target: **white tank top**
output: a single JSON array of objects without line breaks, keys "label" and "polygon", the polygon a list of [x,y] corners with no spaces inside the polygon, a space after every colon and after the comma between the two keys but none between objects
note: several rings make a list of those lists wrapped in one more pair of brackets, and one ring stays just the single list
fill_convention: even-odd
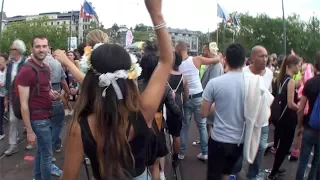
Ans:
[{"label": "white tank top", "polygon": [[189,95],[194,95],[202,92],[203,90],[199,74],[199,69],[194,65],[192,56],[189,56],[189,58],[187,60],[183,61],[179,67],[179,71],[183,74],[183,76],[187,78],[188,82],[189,91]]}]

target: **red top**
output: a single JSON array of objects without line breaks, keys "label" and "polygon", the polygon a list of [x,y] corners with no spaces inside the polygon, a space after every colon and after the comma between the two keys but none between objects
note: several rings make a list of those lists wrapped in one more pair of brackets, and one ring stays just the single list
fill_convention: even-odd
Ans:
[{"label": "red top", "polygon": [[[45,68],[47,69],[46,73],[45,71],[40,71],[39,74],[39,86],[40,94],[39,96],[36,89],[35,92],[32,96],[32,93],[36,87],[37,81],[37,74],[36,70],[29,66],[22,66],[18,73],[16,77],[15,84],[17,86],[19,85],[22,86],[30,87],[30,94],[29,98],[30,98],[29,104],[30,114],[30,120],[42,120],[50,118],[51,114],[52,102],[51,98],[49,94],[50,90],[50,70],[48,66],[44,64],[44,66],[40,66],[40,65],[34,62],[35,61],[31,59],[28,61],[38,66],[41,70],[41,68]],[[19,94],[18,92],[17,95]]]}]

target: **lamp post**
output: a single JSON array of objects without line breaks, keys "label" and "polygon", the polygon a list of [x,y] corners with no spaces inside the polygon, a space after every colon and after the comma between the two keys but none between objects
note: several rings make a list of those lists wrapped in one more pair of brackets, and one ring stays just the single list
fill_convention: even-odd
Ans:
[{"label": "lamp post", "polygon": [[3,12],[4,4],[4,0],[2,0],[2,5],[1,10],[0,14],[1,12],[0,17],[0,53],[1,51],[1,41],[2,33],[3,19]]},{"label": "lamp post", "polygon": [[282,10],[283,18],[282,16],[283,22],[283,43],[284,57],[287,53],[286,48],[286,24],[285,20],[284,5],[284,0],[282,0]]}]

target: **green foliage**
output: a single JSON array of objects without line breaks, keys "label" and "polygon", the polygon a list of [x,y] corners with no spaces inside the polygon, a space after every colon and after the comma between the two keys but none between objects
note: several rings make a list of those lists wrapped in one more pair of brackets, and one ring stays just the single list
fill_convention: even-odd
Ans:
[{"label": "green foliage", "polygon": [[5,27],[2,33],[1,46],[2,51],[8,51],[11,44],[15,39],[20,39],[26,43],[28,54],[30,47],[32,38],[37,35],[46,35],[48,39],[51,46],[55,49],[59,48],[60,49],[66,49],[68,45],[67,43],[68,31],[66,26],[60,25],[47,25],[48,21],[48,18],[44,18],[34,19],[29,21],[15,22],[10,24],[6,26]]},{"label": "green foliage", "polygon": [[[218,45],[220,49],[225,49],[227,45],[233,42],[233,30],[235,33],[235,42],[242,44],[247,51],[249,56],[252,47],[256,45],[261,45],[265,46],[270,54],[272,53],[283,54],[284,50],[283,45],[283,23],[282,18],[271,18],[265,14],[260,14],[256,16],[251,16],[247,13],[243,14],[237,14],[240,21],[240,27],[236,27],[232,25],[220,23],[218,31],[219,34]],[[311,17],[309,21],[302,21],[298,15],[294,14],[286,18],[286,32],[287,36],[286,49],[286,54],[289,54],[292,49],[299,55],[305,58],[309,61],[313,61],[316,51],[319,51],[320,43],[320,20],[316,17]],[[210,37],[211,41],[216,41],[216,32],[211,32]],[[223,27],[225,27],[225,35],[224,46],[223,44]]]},{"label": "green foliage", "polygon": [[107,33],[107,29],[105,28],[104,27],[102,24],[98,24],[94,22],[90,22],[89,27],[85,30],[84,31],[83,37],[86,38],[87,35],[91,30],[98,29],[106,33]]}]

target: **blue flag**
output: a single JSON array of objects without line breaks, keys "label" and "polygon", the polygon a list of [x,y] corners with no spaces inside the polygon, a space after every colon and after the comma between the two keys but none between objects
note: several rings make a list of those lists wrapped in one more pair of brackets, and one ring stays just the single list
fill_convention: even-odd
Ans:
[{"label": "blue flag", "polygon": [[83,6],[84,13],[90,14],[91,15],[95,15],[96,13],[94,9],[90,3],[86,0],[85,0]]}]

